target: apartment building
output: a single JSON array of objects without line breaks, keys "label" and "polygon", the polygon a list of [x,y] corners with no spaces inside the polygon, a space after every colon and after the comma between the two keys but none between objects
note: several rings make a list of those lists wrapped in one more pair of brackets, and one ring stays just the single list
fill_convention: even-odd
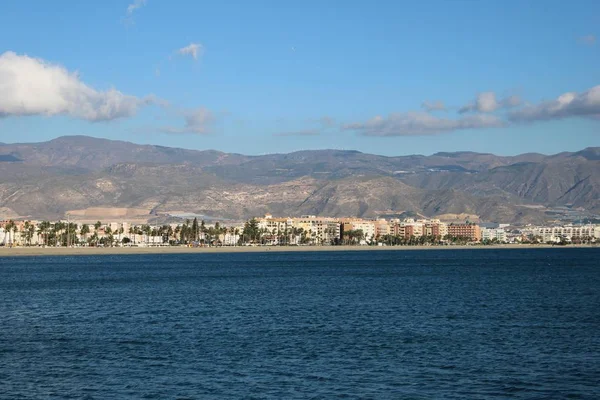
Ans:
[{"label": "apartment building", "polygon": [[438,219],[431,219],[426,222],[425,227],[426,230],[425,234],[430,236],[434,236],[442,238],[448,234],[448,225],[442,222]]},{"label": "apartment building", "polygon": [[292,218],[293,225],[294,227],[303,229],[308,235],[311,240],[316,243],[327,243],[340,238],[341,232],[340,222],[335,218],[323,217],[319,217],[312,215],[305,215],[298,218]]},{"label": "apartment building", "polygon": [[377,238],[381,238],[390,234],[391,232],[391,228],[390,224],[387,220],[380,218],[374,221],[375,227],[375,237]]},{"label": "apartment building", "polygon": [[481,228],[481,239],[482,241],[489,240],[491,240],[489,241],[495,240],[502,243],[507,242],[507,234],[505,230],[503,229],[495,229]]},{"label": "apartment building", "polygon": [[298,244],[298,237],[292,237],[292,231],[301,229],[311,243],[321,244],[330,242],[340,238],[341,229],[338,220],[334,218],[322,217],[318,217],[314,215],[306,215],[296,218],[274,218],[271,214],[266,214],[264,218],[258,219],[258,228],[267,231],[268,244],[278,244],[278,236],[287,232],[289,243],[294,244]]},{"label": "apartment building", "polygon": [[377,230],[376,225],[374,221],[360,219],[358,218],[343,218],[339,220],[342,226],[342,232],[362,230],[365,240],[371,240],[375,238],[377,234]]},{"label": "apartment building", "polygon": [[479,226],[475,224],[470,224],[452,224],[448,225],[448,235],[455,237],[469,238],[472,241],[481,241],[481,230]]},{"label": "apartment building", "polygon": [[273,218],[271,214],[266,214],[265,217],[258,220],[258,229],[266,229],[269,233],[273,234],[273,232],[280,233],[286,232],[291,229],[294,225],[294,219],[290,218]]},{"label": "apartment building", "polygon": [[587,224],[589,225],[569,225],[561,226],[539,227],[534,227],[524,231],[535,236],[541,237],[544,242],[559,242],[563,238],[568,240],[592,238],[600,239],[600,225]]},{"label": "apartment building", "polygon": [[425,236],[435,236],[441,238],[447,235],[448,231],[447,225],[436,219],[428,220],[420,219],[422,220],[406,219],[403,221],[396,220],[390,228],[391,235],[407,238]]}]

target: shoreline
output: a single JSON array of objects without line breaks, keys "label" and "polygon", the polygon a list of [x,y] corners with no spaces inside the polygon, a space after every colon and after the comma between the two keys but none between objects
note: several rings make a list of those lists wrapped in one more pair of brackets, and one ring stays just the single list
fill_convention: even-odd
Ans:
[{"label": "shoreline", "polygon": [[505,244],[507,245],[492,245],[488,246],[478,245],[423,246],[255,246],[198,247],[198,248],[180,246],[158,247],[79,247],[75,248],[57,247],[16,247],[12,248],[0,247],[0,258],[24,256],[53,256],[120,255],[167,254],[207,254],[230,253],[262,253],[285,252],[328,252],[351,251],[404,251],[427,250],[477,250],[536,249],[550,249],[554,248],[565,249],[600,248],[598,245],[578,245],[556,246],[543,244],[534,245]]}]

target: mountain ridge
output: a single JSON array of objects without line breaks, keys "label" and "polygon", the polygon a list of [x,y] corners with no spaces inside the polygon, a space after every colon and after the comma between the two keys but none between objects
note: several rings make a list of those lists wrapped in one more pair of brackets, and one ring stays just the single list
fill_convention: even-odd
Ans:
[{"label": "mountain ridge", "polygon": [[567,151],[553,154],[546,154],[534,152],[521,153],[514,155],[499,155],[491,153],[484,153],[472,151],[436,152],[428,155],[414,153],[405,155],[390,156],[368,153],[353,149],[345,150],[329,148],[323,149],[305,150],[301,150],[285,153],[270,153],[262,155],[246,155],[239,153],[230,153],[215,149],[191,149],[180,147],[173,147],[160,145],[146,144],[141,144],[124,140],[110,139],[84,135],[65,135],[41,142],[14,142],[12,143],[0,142],[0,146],[25,146],[40,145],[52,143],[60,143],[68,141],[91,143],[105,143],[131,145],[138,147],[150,147],[163,148],[193,152],[211,152],[249,157],[259,157],[273,155],[287,155],[299,153],[320,152],[337,152],[366,154],[381,157],[391,158],[402,157],[427,157],[449,155],[474,155],[513,158],[525,156],[538,156],[547,157],[582,153],[590,150],[596,154],[600,154],[600,146],[590,146],[580,150],[571,152]]},{"label": "mountain ridge", "polygon": [[352,150],[323,149],[254,156],[208,150],[192,150],[81,136],[63,136],[47,142],[0,144],[0,206],[17,214],[45,218],[59,218],[69,211],[90,208],[116,208],[149,209],[159,213],[181,210],[208,215],[217,218],[241,219],[269,212],[275,215],[297,215],[305,213],[339,216],[356,216],[371,217],[404,213],[424,214],[431,216],[447,214],[474,214],[482,219],[502,222],[542,222],[556,217],[555,208],[568,208],[584,215],[600,213],[600,147],[590,147],[574,152],[563,152],[552,155],[529,153],[512,156],[500,156],[489,153],[466,152],[439,152],[431,155],[383,156]]}]

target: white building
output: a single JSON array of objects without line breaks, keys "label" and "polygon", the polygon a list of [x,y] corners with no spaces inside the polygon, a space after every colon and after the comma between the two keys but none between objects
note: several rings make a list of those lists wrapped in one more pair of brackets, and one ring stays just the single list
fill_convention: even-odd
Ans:
[{"label": "white building", "polygon": [[530,234],[541,237],[544,242],[558,242],[564,239],[570,241],[577,239],[586,239],[590,238],[595,239],[600,239],[600,225],[595,225],[589,224],[587,225],[568,225],[562,226],[540,227],[534,227],[529,230]]},{"label": "white building", "polygon": [[481,239],[482,241],[487,240],[493,241],[494,239],[502,243],[507,242],[507,234],[505,230],[503,229],[495,229],[481,228]]}]

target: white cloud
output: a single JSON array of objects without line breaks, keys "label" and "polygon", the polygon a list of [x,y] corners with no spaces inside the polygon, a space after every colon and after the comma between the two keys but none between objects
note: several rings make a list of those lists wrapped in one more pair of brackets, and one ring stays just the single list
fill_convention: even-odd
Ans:
[{"label": "white cloud", "polygon": [[439,118],[425,112],[408,112],[404,113],[394,113],[385,118],[381,116],[377,116],[365,122],[342,125],[342,129],[356,131],[367,136],[413,136],[432,135],[459,130],[499,127],[504,125],[503,121],[496,116],[490,115],[478,114],[457,119]]},{"label": "white cloud", "polygon": [[494,92],[483,92],[478,95],[475,101],[469,104],[462,107],[458,112],[462,113],[474,111],[483,112],[491,112],[496,110],[499,106]]},{"label": "white cloud", "polygon": [[142,98],[124,94],[114,88],[104,91],[98,91],[82,82],[77,73],[70,72],[64,67],[24,55],[18,55],[11,51],[0,54],[0,116],[55,115],[65,115],[90,121],[101,121],[133,116],[141,106],[163,102],[153,96]]},{"label": "white cloud", "polygon": [[446,109],[445,104],[441,101],[438,100],[434,101],[424,101],[421,106],[423,109],[429,112],[434,111],[445,111]]},{"label": "white cloud", "polygon": [[509,108],[516,107],[520,105],[521,105],[522,101],[520,97],[516,95],[512,95],[502,100],[501,105],[505,108]]},{"label": "white cloud", "polygon": [[134,0],[134,2],[128,5],[127,10],[127,15],[130,16],[138,9],[142,7],[146,4],[146,0]]},{"label": "white cloud", "polygon": [[183,115],[185,119],[185,124],[183,128],[173,127],[164,127],[159,129],[160,132],[170,134],[207,134],[215,120],[214,114],[209,110],[203,107],[201,107],[196,109],[184,111]]},{"label": "white cloud", "polygon": [[559,119],[578,116],[591,117],[597,118],[600,114],[600,84],[582,93],[572,92],[564,93],[555,100],[543,102],[536,105],[530,105],[518,110],[516,110],[509,114],[509,119],[513,121],[529,121]]},{"label": "white cloud", "polygon": [[475,112],[482,112],[487,113],[495,111],[502,108],[506,108],[515,107],[521,103],[520,97],[513,95],[501,100],[498,100],[494,92],[481,92],[474,101],[460,108],[458,113]]},{"label": "white cloud", "polygon": [[190,43],[189,45],[184,47],[177,50],[177,53],[181,55],[191,55],[196,61],[200,55],[201,56],[203,51],[203,47],[201,44],[195,43]]}]

